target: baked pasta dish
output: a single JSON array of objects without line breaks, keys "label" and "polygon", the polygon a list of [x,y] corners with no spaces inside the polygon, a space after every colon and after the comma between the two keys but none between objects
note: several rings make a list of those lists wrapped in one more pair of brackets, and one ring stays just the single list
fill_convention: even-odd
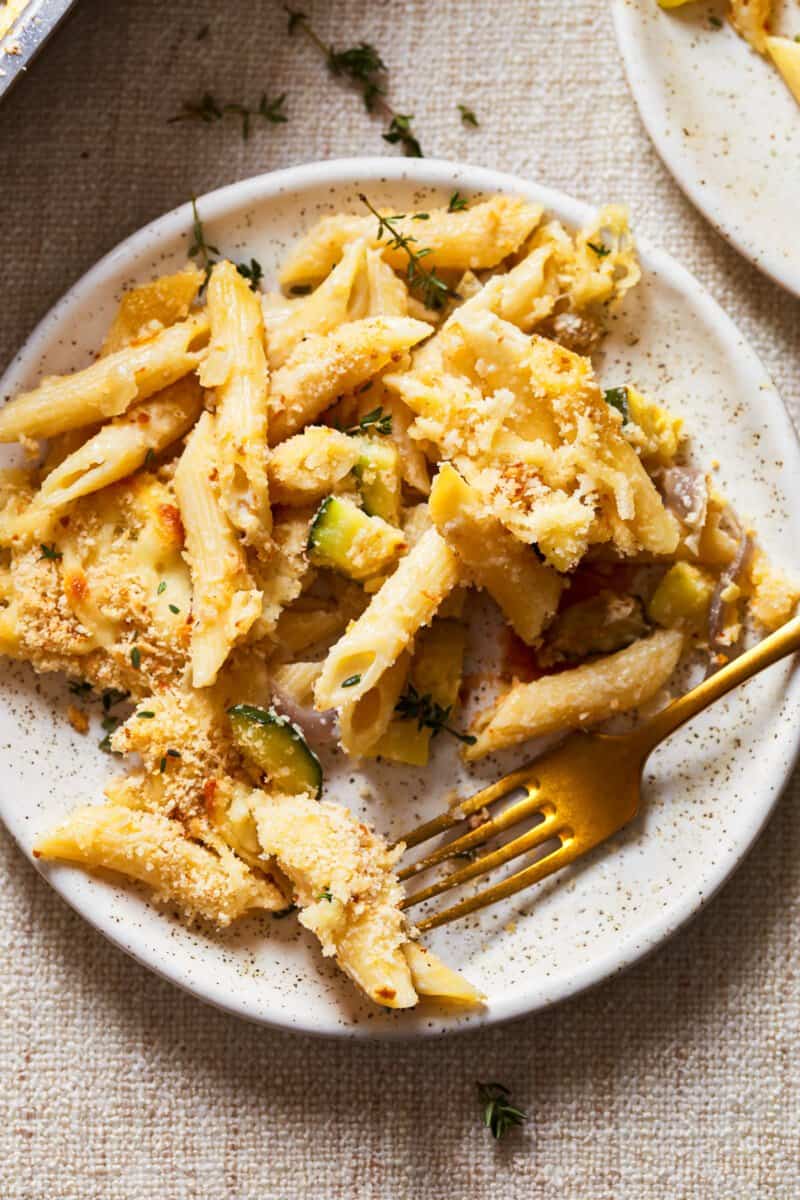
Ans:
[{"label": "baked pasta dish", "polygon": [[[477,990],[420,944],[403,914],[396,848],[325,794],[321,742],[345,759],[374,758],[424,768],[452,734],[468,763],[539,736],[591,725],[659,700],[684,654],[703,655],[711,668],[736,653],[746,620],[767,631],[787,620],[799,596],[793,583],[773,567],[708,475],[689,463],[682,421],[627,380],[603,390],[591,364],[610,315],[641,277],[625,210],[609,205],[582,231],[570,231],[531,202],[499,195],[469,203],[456,192],[442,208],[402,214],[376,210],[365,196],[360,211],[325,216],[289,251],[276,290],[260,291],[254,273],[225,260],[190,266],[126,292],[96,360],[74,374],[45,379],[0,409],[0,442],[20,442],[30,465],[6,469],[0,482],[0,653],[70,678],[74,727],[86,730],[88,704],[101,703],[107,751],[130,764],[107,784],[104,802],[87,803],[37,840],[36,855],[132,876],[186,915],[223,927],[252,910],[291,910],[360,989],[382,1006],[409,1008],[423,995],[479,1004]],[[487,702],[469,718],[470,616],[478,603],[491,607],[515,652],[511,669],[478,691]]]},{"label": "baked pasta dish", "polygon": [[[772,61],[796,100],[800,105],[800,34],[793,38],[772,33],[770,27],[775,7],[774,0],[729,0],[729,10],[728,15],[731,25],[755,52]],[[659,5],[664,9],[682,8],[696,0],[658,0]],[[711,20],[720,28],[723,22],[712,16]]]}]

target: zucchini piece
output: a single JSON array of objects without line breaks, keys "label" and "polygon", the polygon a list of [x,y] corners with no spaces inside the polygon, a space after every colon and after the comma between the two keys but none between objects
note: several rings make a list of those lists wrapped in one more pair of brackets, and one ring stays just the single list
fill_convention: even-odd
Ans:
[{"label": "zucchini piece", "polygon": [[400,522],[401,481],[397,448],[392,441],[370,437],[359,437],[360,453],[353,470],[356,478],[364,510],[368,515],[380,517],[391,525],[398,526]]},{"label": "zucchini piece", "polygon": [[320,761],[308,745],[301,730],[286,717],[278,714],[273,708],[267,709],[240,703],[228,709],[235,743],[245,756],[267,776],[278,788],[292,795],[310,791],[318,800],[322,791],[323,776]]},{"label": "zucchini piece", "polygon": [[370,516],[345,496],[329,496],[322,503],[311,524],[308,541],[309,558],[315,565],[334,569],[353,579],[363,580],[380,573],[394,562],[407,547],[403,534],[379,517]]}]

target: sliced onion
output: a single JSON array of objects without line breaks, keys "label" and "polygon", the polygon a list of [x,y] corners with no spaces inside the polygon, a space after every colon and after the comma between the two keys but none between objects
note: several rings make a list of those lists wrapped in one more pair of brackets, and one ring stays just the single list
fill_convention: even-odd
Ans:
[{"label": "sliced onion", "polygon": [[753,541],[749,534],[743,533],[738,544],[734,557],[721,574],[713,593],[709,608],[708,626],[709,644],[714,650],[723,651],[730,657],[738,652],[740,639],[733,645],[725,645],[720,641],[723,625],[724,606],[723,593],[732,584],[737,584],[742,575],[747,568],[752,557],[754,546]]}]

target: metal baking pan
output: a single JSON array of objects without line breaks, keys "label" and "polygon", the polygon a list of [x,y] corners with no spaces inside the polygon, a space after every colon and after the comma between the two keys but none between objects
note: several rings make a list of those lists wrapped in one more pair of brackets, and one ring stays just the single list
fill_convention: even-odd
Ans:
[{"label": "metal baking pan", "polygon": [[12,85],[28,68],[32,60],[52,33],[74,5],[75,0],[29,0],[24,4],[20,4],[20,0],[0,0],[0,28],[4,23],[3,19],[6,9],[14,11],[17,6],[21,9],[9,29],[0,39],[0,100]]}]

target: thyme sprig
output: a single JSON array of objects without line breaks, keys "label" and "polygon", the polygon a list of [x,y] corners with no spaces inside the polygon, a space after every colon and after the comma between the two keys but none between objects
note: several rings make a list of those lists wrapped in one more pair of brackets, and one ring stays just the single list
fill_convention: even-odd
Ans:
[{"label": "thyme sprig", "polygon": [[236,115],[240,120],[243,140],[249,140],[253,118],[262,118],[266,123],[274,125],[288,122],[288,117],[284,110],[286,92],[270,100],[266,93],[262,93],[258,105],[252,109],[240,103],[221,103],[209,92],[204,92],[199,101],[184,101],[180,112],[169,118],[168,123],[176,123],[186,121],[195,121],[206,124],[211,124],[223,120],[226,115]]},{"label": "thyme sprig", "polygon": [[474,112],[469,106],[459,103],[457,107],[460,113],[463,124],[475,127],[479,127],[479,121]]},{"label": "thyme sprig", "polygon": [[467,745],[473,745],[477,740],[474,736],[462,733],[448,725],[453,706],[444,707],[434,701],[430,693],[420,694],[413,684],[409,684],[407,690],[398,700],[394,711],[401,717],[416,720],[419,729],[427,728],[431,730],[433,737],[443,730]]},{"label": "thyme sprig", "polygon": [[[385,216],[379,213],[364,194],[359,194],[360,200],[378,220],[378,241],[386,236],[391,248],[400,250],[406,254],[408,262],[406,273],[409,288],[428,308],[441,309],[452,293],[450,288],[436,273],[434,268],[427,270],[422,264],[422,260],[433,252],[427,247],[416,248],[417,239],[410,235],[404,234],[395,227],[395,223],[404,218],[404,214],[396,214]],[[423,219],[423,214],[416,214],[419,218]]]},{"label": "thyme sprig", "polygon": [[[218,259],[220,252],[216,246],[207,242],[202,221],[198,213],[196,197],[192,196],[191,200],[193,219],[193,239],[188,250],[189,257],[198,259],[205,276],[201,291],[207,286],[212,270]],[[236,269],[240,275],[246,279],[253,291],[258,291],[259,285],[263,277],[263,270],[260,263],[252,257],[249,263],[242,263],[236,264]]]},{"label": "thyme sprig", "polygon": [[521,1125],[528,1119],[527,1114],[510,1102],[510,1091],[505,1085],[495,1082],[486,1083],[476,1082],[479,1099],[483,1107],[483,1123],[491,1132],[495,1139],[500,1140],[514,1127]]},{"label": "thyme sprig", "polygon": [[343,430],[345,434],[352,436],[370,432],[385,436],[392,435],[392,413],[384,413],[382,406],[378,406],[360,418],[358,423]]},{"label": "thyme sprig", "polygon": [[379,52],[372,44],[362,41],[344,50],[339,50],[324,41],[312,26],[306,13],[283,5],[288,17],[288,31],[291,36],[300,30],[322,55],[331,74],[347,79],[360,93],[366,109],[370,113],[380,111],[390,121],[382,137],[391,144],[400,144],[408,157],[423,157],[422,147],[412,128],[413,114],[398,113],[386,99],[387,67]]}]

